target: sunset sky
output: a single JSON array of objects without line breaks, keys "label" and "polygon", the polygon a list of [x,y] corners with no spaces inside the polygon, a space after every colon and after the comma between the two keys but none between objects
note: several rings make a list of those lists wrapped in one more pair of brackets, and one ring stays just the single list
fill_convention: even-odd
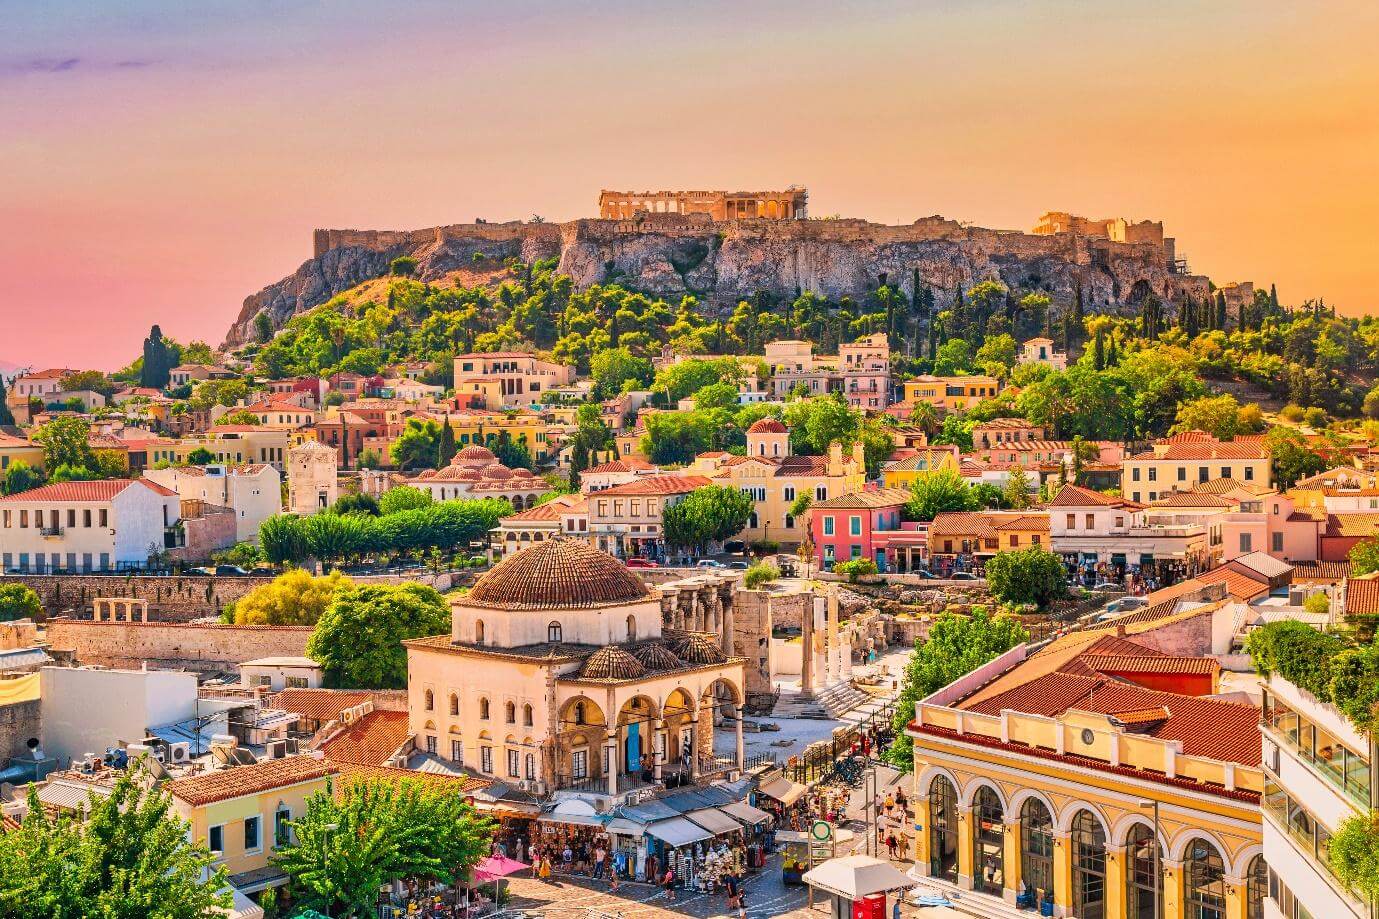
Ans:
[{"label": "sunset sky", "polygon": [[292,271],[311,254],[312,227],[411,228],[473,220],[594,216],[599,188],[767,188],[807,184],[813,216],[835,213],[897,223],[936,213],[986,226],[1028,229],[1044,210],[1162,220],[1193,268],[1220,281],[1275,282],[1285,304],[1321,296],[1351,314],[1379,309],[1379,57],[1379,4],[1316,2],[1089,3],[1082,0],[909,0],[905,2],[396,2],[0,0],[0,313],[5,320],[0,362],[113,369],[131,361],[152,322],[176,339],[219,342],[246,295]]}]

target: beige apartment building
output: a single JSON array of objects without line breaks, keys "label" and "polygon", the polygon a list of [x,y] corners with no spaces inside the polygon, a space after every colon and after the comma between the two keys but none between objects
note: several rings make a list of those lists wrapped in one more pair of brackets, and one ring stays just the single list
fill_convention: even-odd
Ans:
[{"label": "beige apartment building", "polygon": [[186,464],[191,453],[199,448],[204,448],[212,454],[216,463],[222,465],[237,465],[258,463],[270,465],[280,473],[286,472],[287,451],[303,437],[291,428],[265,425],[220,425],[205,434],[179,439],[161,439],[150,442],[147,451],[147,461],[150,468],[163,460],[171,464]]},{"label": "beige apartment building", "polygon": [[532,354],[523,352],[494,352],[461,355],[454,358],[454,378],[457,395],[480,392],[488,403],[484,407],[495,410],[538,406],[544,393],[554,388],[573,384],[575,377],[575,367],[543,360]]},{"label": "beige apartment building", "polygon": [[587,496],[589,532],[589,541],[593,546],[618,558],[637,557],[662,560],[668,554],[664,536],[663,513],[666,507],[676,503],[695,490],[718,483],[703,475],[688,474],[649,476]]},{"label": "beige apartment building", "polygon": [[270,465],[257,463],[232,466],[217,465],[174,467],[147,470],[144,477],[176,492],[182,501],[200,501],[214,506],[227,508],[234,512],[236,523],[236,541],[256,541],[261,522],[282,511],[281,474]]},{"label": "beige apartment building", "polygon": [[1271,459],[1261,435],[1241,436],[1229,441],[1222,441],[1204,432],[1192,431],[1174,435],[1156,442],[1149,451],[1129,456],[1122,461],[1122,495],[1133,501],[1143,503],[1151,502],[1173,492],[1190,490],[1196,485],[1220,478],[1232,480],[1250,486],[1269,487],[1271,473]]}]

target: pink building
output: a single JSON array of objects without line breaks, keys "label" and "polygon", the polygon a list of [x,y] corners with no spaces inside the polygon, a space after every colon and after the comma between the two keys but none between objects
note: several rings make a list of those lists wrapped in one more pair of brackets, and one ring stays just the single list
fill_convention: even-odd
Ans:
[{"label": "pink building", "polygon": [[1239,511],[1221,514],[1223,561],[1256,551],[1264,551],[1273,557],[1287,561],[1314,561],[1321,558],[1322,537],[1327,527],[1327,515],[1320,509],[1299,507],[1293,499],[1284,494],[1265,494],[1254,500],[1242,500]]},{"label": "pink building", "polygon": [[909,571],[925,556],[926,534],[919,523],[901,523],[901,510],[912,495],[908,489],[869,488],[816,503],[810,508],[810,526],[818,564],[822,570],[831,570],[837,562],[861,558],[872,559],[880,572]]}]

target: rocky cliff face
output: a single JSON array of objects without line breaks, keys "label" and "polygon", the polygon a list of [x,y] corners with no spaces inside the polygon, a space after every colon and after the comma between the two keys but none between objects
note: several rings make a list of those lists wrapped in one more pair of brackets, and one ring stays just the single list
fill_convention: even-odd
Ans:
[{"label": "rocky cliff face", "polygon": [[362,281],[385,273],[391,260],[404,254],[418,259],[418,277],[431,280],[472,263],[476,252],[492,258],[559,258],[559,270],[571,276],[579,288],[612,280],[668,299],[694,293],[709,311],[727,309],[762,290],[783,299],[808,290],[830,297],[864,297],[885,279],[911,295],[915,270],[943,306],[952,302],[958,290],[994,278],[1014,289],[1041,289],[1067,304],[1080,283],[1088,311],[1127,312],[1151,292],[1168,302],[1190,295],[1200,300],[1210,288],[1207,277],[1171,273],[1161,248],[1065,234],[1037,235],[968,227],[934,216],[903,226],[886,226],[858,220],[792,221],[747,220],[716,223],[700,215],[649,215],[637,220],[579,220],[564,224],[467,224],[412,231],[317,230],[314,256],[291,275],[247,298],[226,339],[226,346],[237,346],[251,339],[255,315],[266,312],[274,327]]}]

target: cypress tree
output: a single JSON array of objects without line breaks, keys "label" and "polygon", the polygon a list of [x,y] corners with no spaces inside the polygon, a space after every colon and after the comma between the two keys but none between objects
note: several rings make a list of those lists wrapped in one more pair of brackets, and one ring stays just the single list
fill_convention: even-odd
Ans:
[{"label": "cypress tree", "polygon": [[147,388],[164,389],[168,384],[172,367],[170,349],[164,340],[159,326],[155,324],[151,328],[150,334],[143,343],[143,363],[140,376],[140,385]]},{"label": "cypress tree", "polygon": [[1106,361],[1104,337],[1104,333],[1102,329],[1098,328],[1096,334],[1094,344],[1094,370],[1099,371],[1105,370],[1106,365]]},{"label": "cypress tree", "polygon": [[1071,356],[1074,340],[1072,319],[1070,314],[1065,314],[1062,318],[1063,343],[1065,353]]},{"label": "cypress tree", "polygon": [[457,451],[454,432],[451,427],[447,413],[444,418],[438,444],[437,469],[446,468]]},{"label": "cypress tree", "polygon": [[0,425],[15,425],[15,420],[6,400],[6,382],[2,374],[0,377]]},{"label": "cypress tree", "polygon": [[1223,292],[1218,290],[1216,304],[1216,316],[1214,329],[1225,330],[1227,327],[1227,306],[1225,297]]},{"label": "cypress tree", "polygon": [[1074,327],[1073,334],[1080,339],[1084,326],[1085,319],[1084,296],[1080,278],[1075,284],[1075,294],[1073,312],[1073,319]]},{"label": "cypress tree", "polygon": [[1190,295],[1185,300],[1182,325],[1189,342],[1196,338],[1200,330],[1198,305]]}]

